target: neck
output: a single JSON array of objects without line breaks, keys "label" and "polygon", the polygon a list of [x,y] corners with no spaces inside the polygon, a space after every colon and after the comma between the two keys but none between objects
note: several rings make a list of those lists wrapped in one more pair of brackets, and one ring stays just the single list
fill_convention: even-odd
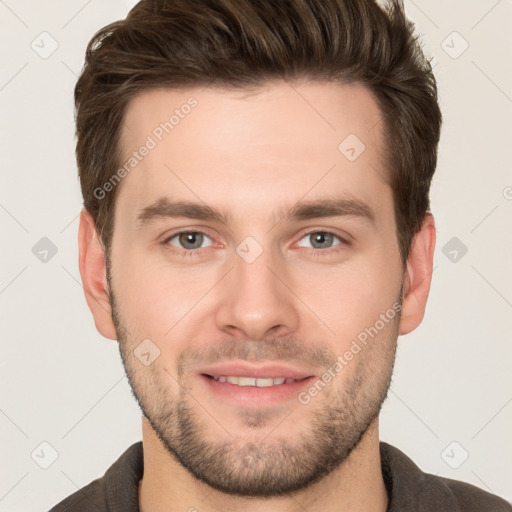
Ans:
[{"label": "neck", "polygon": [[379,449],[378,418],[374,420],[360,442],[341,465],[320,481],[291,495],[272,498],[247,498],[228,495],[213,489],[190,474],[174,457],[169,454],[148,422],[143,418],[143,437],[144,475],[139,484],[139,508],[141,512],[167,512],[173,510],[212,512],[220,510],[255,512],[272,510],[274,512],[302,512],[306,510],[365,512],[386,512],[388,497],[382,475]]}]

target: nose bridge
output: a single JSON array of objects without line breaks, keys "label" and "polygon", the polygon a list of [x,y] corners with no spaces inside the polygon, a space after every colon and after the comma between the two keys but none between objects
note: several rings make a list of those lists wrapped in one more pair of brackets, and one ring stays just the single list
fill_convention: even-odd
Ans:
[{"label": "nose bridge", "polygon": [[236,280],[238,290],[241,297],[247,295],[244,300],[254,298],[256,303],[262,299],[274,301],[275,296],[280,293],[278,283],[274,273],[269,269],[275,269],[277,265],[277,258],[272,255],[271,249],[265,249],[258,257],[253,260],[249,260],[237,253],[235,260],[234,276]]},{"label": "nose bridge", "polygon": [[219,328],[231,330],[232,335],[235,331],[244,332],[246,336],[255,339],[262,339],[272,328],[274,335],[293,331],[297,328],[299,319],[294,300],[294,296],[283,283],[281,279],[286,282],[285,267],[278,254],[274,254],[271,249],[256,245],[254,240],[247,239],[239,245],[232,261],[234,266],[228,277],[228,281],[217,310],[217,321]]}]

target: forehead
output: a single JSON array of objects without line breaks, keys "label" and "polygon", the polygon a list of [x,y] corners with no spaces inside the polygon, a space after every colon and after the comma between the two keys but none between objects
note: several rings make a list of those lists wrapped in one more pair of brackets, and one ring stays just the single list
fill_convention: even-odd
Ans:
[{"label": "forehead", "polygon": [[318,198],[338,191],[361,197],[367,196],[372,189],[386,187],[383,156],[381,112],[371,93],[360,84],[343,85],[332,83],[295,84],[277,82],[263,86],[256,91],[230,90],[215,88],[157,89],[144,92],[133,99],[126,110],[120,145],[126,170],[118,201],[131,209],[140,209],[164,195],[205,202],[214,207],[221,205],[241,209],[265,209],[272,203],[291,203],[308,194],[308,199]]}]

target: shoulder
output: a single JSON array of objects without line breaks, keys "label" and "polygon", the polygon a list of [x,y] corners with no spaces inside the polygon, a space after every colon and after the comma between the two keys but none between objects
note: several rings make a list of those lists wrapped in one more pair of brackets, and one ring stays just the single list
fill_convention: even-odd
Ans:
[{"label": "shoulder", "polygon": [[49,512],[74,512],[91,509],[100,512],[109,511],[105,498],[104,480],[103,477],[95,480],[79,490],[67,497],[52,508]]},{"label": "shoulder", "polygon": [[477,487],[464,482],[434,475],[423,472],[410,458],[394,446],[381,442],[380,451],[382,472],[389,496],[389,512],[403,512],[411,510],[426,512],[512,512],[512,506],[503,499]]},{"label": "shoulder", "polygon": [[465,482],[441,477],[433,477],[437,479],[450,490],[460,508],[461,512],[483,512],[487,511],[492,512],[512,512],[512,505],[505,500],[497,496]]},{"label": "shoulder", "polygon": [[143,443],[139,441],[128,448],[110,467],[101,478],[96,479],[63,500],[52,508],[49,512],[80,512],[86,510],[93,510],[97,512],[107,512],[114,510],[138,511],[138,483],[143,474]]}]

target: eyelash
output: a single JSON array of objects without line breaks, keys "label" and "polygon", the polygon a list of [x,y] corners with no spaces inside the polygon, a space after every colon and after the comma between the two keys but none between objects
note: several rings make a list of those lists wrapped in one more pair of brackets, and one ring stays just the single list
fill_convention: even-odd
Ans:
[{"label": "eyelash", "polygon": [[[185,255],[191,257],[201,256],[204,250],[210,249],[210,247],[195,249],[180,249],[172,246],[168,243],[173,239],[183,234],[189,234],[191,233],[204,235],[211,239],[211,237],[206,232],[198,230],[182,230],[174,233],[166,238],[162,243],[166,248],[168,250],[176,254]],[[316,256],[321,256],[330,254],[334,251],[341,250],[342,247],[351,245],[349,241],[333,232],[325,230],[314,229],[307,232],[302,235],[299,240],[317,233],[328,234],[332,235],[340,241],[340,243],[330,248],[324,249],[307,248],[309,254]]]},{"label": "eyelash", "polygon": [[349,241],[333,232],[325,230],[314,229],[310,231],[303,234],[299,240],[317,233],[332,235],[339,240],[340,243],[332,247],[326,249],[304,248],[308,249],[308,253],[311,255],[320,257],[329,255],[335,252],[335,253],[350,245]]}]

